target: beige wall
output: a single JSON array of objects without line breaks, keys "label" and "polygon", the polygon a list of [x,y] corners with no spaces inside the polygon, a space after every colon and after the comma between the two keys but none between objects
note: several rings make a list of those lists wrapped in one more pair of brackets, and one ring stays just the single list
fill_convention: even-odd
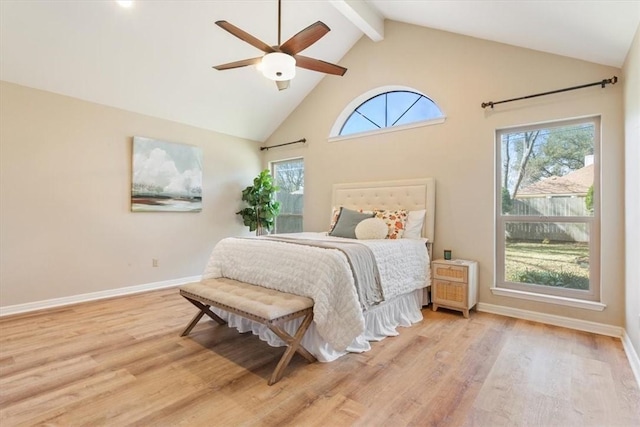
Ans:
[{"label": "beige wall", "polygon": [[[240,205],[239,194],[261,168],[258,143],[167,121],[132,113],[50,93],[2,82],[0,120],[0,210],[0,306],[5,306],[146,284],[199,275],[214,244],[223,237],[244,233],[246,229],[234,213]],[[130,213],[131,148],[134,135],[200,146],[203,151],[203,211],[198,213]],[[159,267],[152,268],[152,258],[159,259]]]},{"label": "beige wall", "polygon": [[625,201],[626,247],[625,257],[626,261],[626,321],[625,328],[637,353],[640,354],[640,197],[640,27],[639,27],[624,66],[623,71],[625,77],[624,86],[625,122],[625,191],[626,197]]},{"label": "beige wall", "polygon": [[[350,70],[344,77],[327,76],[271,137],[266,143],[272,145],[306,136],[308,144],[267,151],[265,161],[301,156],[306,159],[304,228],[309,231],[326,230],[329,222],[332,183],[410,178],[431,176],[437,179],[437,197],[435,254],[441,254],[444,247],[452,249],[455,257],[479,260],[480,266],[480,302],[572,317],[620,326],[624,323],[624,296],[623,181],[624,151],[622,85],[608,86],[605,90],[597,87],[497,106],[494,110],[480,108],[482,101],[493,101],[597,81],[621,74],[619,69],[387,20],[384,41],[375,44],[364,36],[340,62]],[[603,195],[602,222],[602,301],[609,306],[602,312],[539,303],[494,296],[490,291],[494,278],[494,134],[498,128],[588,115],[602,115],[602,191]],[[448,117],[444,124],[336,142],[328,142],[327,137],[334,122],[345,106],[358,96],[374,88],[387,85],[403,85],[418,89],[432,98]]]}]

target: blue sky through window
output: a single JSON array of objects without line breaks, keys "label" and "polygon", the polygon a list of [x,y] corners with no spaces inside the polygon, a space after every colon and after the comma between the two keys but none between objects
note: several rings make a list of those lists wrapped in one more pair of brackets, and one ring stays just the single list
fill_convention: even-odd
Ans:
[{"label": "blue sky through window", "polygon": [[347,119],[341,129],[340,135],[346,135],[377,130],[388,127],[397,126],[438,118],[444,116],[439,108],[428,98],[418,93],[407,91],[389,91],[376,96],[369,99],[356,108]]},{"label": "blue sky through window", "polygon": [[359,106],[356,110],[357,113],[375,124],[379,128],[385,127],[385,99],[384,94],[375,97],[364,103]]}]

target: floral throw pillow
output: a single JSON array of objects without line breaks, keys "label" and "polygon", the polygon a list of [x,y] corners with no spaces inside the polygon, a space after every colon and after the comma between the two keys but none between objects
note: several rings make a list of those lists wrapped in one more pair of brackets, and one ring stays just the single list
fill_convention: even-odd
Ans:
[{"label": "floral throw pillow", "polygon": [[407,210],[397,210],[393,211],[389,210],[375,210],[375,217],[384,220],[390,230],[387,236],[388,239],[398,239],[402,238],[404,231],[407,218]]},{"label": "floral throw pillow", "polygon": [[340,211],[340,207],[333,207],[332,212],[330,225],[329,229],[329,233],[331,233],[332,232],[339,217]]}]

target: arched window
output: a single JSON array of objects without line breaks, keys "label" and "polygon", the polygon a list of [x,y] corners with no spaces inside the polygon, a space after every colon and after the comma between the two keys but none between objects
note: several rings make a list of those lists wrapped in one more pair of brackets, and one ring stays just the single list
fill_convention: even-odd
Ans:
[{"label": "arched window", "polygon": [[443,122],[444,116],[440,109],[431,99],[415,90],[409,88],[387,87],[372,91],[357,98],[345,109],[332,129],[331,137],[340,137],[364,133],[374,132],[389,128],[420,124],[428,124],[436,118],[438,123]]}]

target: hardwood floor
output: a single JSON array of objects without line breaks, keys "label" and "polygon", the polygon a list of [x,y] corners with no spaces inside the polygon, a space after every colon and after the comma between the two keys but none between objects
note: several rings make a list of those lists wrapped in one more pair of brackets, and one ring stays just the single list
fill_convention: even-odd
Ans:
[{"label": "hardwood floor", "polygon": [[171,289],[0,319],[0,426],[25,425],[74,426],[78,425],[201,426],[265,425],[380,426],[640,426],[640,393],[619,339],[472,311],[470,320],[456,312],[424,310],[425,320],[412,328],[402,328],[400,335],[375,344],[369,353],[348,355],[332,363],[309,364],[296,354],[281,381],[270,387],[266,382],[284,350],[268,346],[255,337],[202,320],[187,338],[178,337],[197,309]]}]

